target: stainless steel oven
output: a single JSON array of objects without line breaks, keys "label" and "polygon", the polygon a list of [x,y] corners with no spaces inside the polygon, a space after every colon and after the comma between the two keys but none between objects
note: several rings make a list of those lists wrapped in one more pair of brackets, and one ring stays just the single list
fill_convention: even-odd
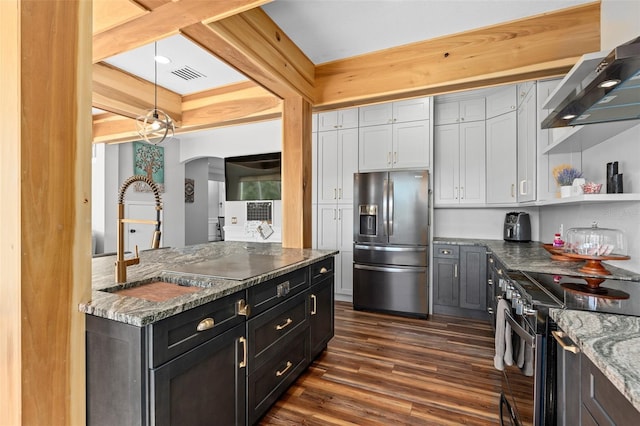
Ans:
[{"label": "stainless steel oven", "polygon": [[[553,383],[552,370],[548,368],[551,354],[547,349],[547,328],[548,308],[553,307],[562,307],[562,303],[551,293],[540,286],[525,273],[506,273],[499,265],[496,269],[497,279],[495,283],[496,321],[496,340],[500,342],[500,333],[504,333],[503,377],[500,404],[500,425],[540,425],[549,424],[546,418],[548,401],[553,399]],[[504,326],[499,325],[504,321]]]}]

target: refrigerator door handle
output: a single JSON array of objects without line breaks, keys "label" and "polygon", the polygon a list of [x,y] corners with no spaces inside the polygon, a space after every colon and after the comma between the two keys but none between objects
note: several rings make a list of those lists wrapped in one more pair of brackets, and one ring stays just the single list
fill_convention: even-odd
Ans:
[{"label": "refrigerator door handle", "polygon": [[353,249],[371,250],[375,251],[398,252],[421,252],[428,251],[428,246],[403,247],[379,246],[364,245],[360,244],[355,244]]},{"label": "refrigerator door handle", "polygon": [[390,179],[389,182],[389,195],[388,206],[389,204],[388,211],[388,235],[391,236],[393,235],[393,230],[394,224],[393,226],[394,210],[394,181]]},{"label": "refrigerator door handle", "polygon": [[388,179],[384,179],[383,186],[383,198],[382,202],[383,206],[382,210],[383,228],[383,235],[388,237],[388,207],[389,209],[388,203],[389,181]]}]

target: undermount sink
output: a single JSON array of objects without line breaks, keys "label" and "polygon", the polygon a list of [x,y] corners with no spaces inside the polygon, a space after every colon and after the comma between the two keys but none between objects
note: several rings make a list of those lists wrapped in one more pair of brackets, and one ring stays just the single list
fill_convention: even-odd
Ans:
[{"label": "undermount sink", "polygon": [[171,282],[165,279],[156,277],[157,278],[146,279],[141,281],[128,283],[124,286],[116,286],[101,290],[122,296],[133,297],[156,302],[161,302],[187,294],[191,294],[200,291],[202,288],[198,286],[179,284],[181,283]]}]

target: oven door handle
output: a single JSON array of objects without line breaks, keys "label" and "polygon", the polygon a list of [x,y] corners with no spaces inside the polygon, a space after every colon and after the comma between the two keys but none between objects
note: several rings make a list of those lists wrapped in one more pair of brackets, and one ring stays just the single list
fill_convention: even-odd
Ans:
[{"label": "oven door handle", "polygon": [[531,348],[535,348],[535,335],[532,335],[519,324],[517,322],[506,309],[505,311],[505,318],[509,323],[511,327],[513,332],[514,332],[520,337],[525,340],[525,342],[531,346]]}]

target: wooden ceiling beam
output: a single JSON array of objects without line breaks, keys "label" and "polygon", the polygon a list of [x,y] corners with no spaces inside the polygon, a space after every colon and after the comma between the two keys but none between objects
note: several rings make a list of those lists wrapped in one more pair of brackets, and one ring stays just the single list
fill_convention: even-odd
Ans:
[{"label": "wooden ceiling beam", "polygon": [[[186,96],[182,100],[182,122],[180,127],[176,128],[176,135],[201,130],[280,118],[282,113],[282,101],[272,94],[251,81],[247,81]],[[93,124],[93,143],[116,143],[127,142],[139,139],[135,131],[135,122],[130,118],[110,113],[94,115]]]},{"label": "wooden ceiling beam", "polygon": [[281,98],[301,96],[309,102],[313,103],[314,94],[315,66],[262,9],[257,8],[205,25],[198,23],[182,29],[184,35],[228,64]]},{"label": "wooden ceiling beam", "polygon": [[105,30],[93,36],[93,62],[97,63],[107,58],[136,48],[180,32],[180,28],[200,22],[208,23],[234,15],[260,6],[273,0],[231,0],[219,1],[181,0],[160,4],[149,12],[129,20],[120,25]]},{"label": "wooden ceiling beam", "polygon": [[[136,118],[145,110],[154,108],[155,102],[154,84],[122,71],[107,64],[101,63],[93,65],[92,106],[130,118]],[[182,99],[179,94],[157,86],[157,108],[168,114],[179,127],[182,120]]]},{"label": "wooden ceiling beam", "polygon": [[324,109],[396,99],[401,97],[431,95],[459,90],[510,83],[527,79],[559,75],[568,71],[582,54],[600,50],[600,3],[596,2],[459,34],[411,44],[323,64],[316,67],[316,109]]}]

